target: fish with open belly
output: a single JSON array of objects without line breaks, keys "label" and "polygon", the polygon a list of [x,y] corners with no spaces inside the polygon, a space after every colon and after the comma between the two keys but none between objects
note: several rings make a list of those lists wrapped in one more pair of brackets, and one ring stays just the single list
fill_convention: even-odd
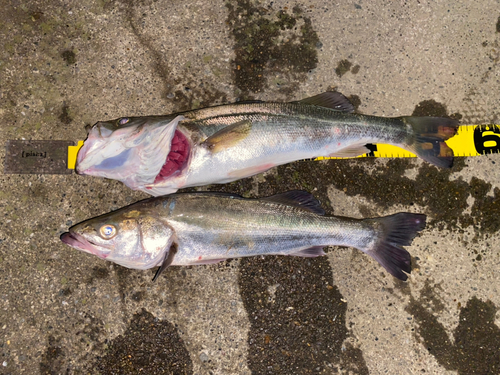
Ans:
[{"label": "fish with open belly", "polygon": [[90,129],[88,136],[77,156],[76,170],[78,174],[104,177],[121,181],[134,190],[141,190],[155,196],[173,193],[181,188],[228,182],[258,174],[276,166],[298,160],[323,156],[352,157],[370,152],[365,145],[371,143],[389,144],[401,147],[439,167],[451,167],[454,153],[444,142],[456,133],[459,122],[448,118],[426,117],[408,117],[384,118],[353,113],[353,105],[339,92],[327,92],[298,102],[283,103],[245,102],[189,111],[172,115],[122,118],[106,122],[99,122]]},{"label": "fish with open belly", "polygon": [[148,199],[118,210],[73,226],[60,238],[63,242],[72,247],[132,269],[147,269],[159,266],[155,279],[168,265],[194,265],[215,263],[226,259],[265,255],[287,255],[312,257],[324,255],[323,247],[330,245],[349,246],[359,249],[374,258],[391,274],[401,280],[407,280],[407,273],[411,272],[410,255],[402,246],[410,245],[416,234],[425,227],[426,216],[422,214],[400,213],[385,217],[366,219],[326,216],[318,201],[309,193],[301,191],[291,191],[261,199],[246,199],[234,194],[208,192],[204,193],[181,193]]}]

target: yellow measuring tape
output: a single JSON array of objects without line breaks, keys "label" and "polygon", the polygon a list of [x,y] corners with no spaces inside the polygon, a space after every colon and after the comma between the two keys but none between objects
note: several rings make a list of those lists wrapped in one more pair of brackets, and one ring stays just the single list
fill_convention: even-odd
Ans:
[{"label": "yellow measuring tape", "polygon": [[[486,125],[463,125],[459,127],[456,135],[445,142],[454,152],[454,156],[463,157],[476,156],[495,153],[500,153],[500,125],[492,124]],[[413,153],[392,145],[382,144],[378,144],[373,147],[374,151],[369,154],[365,154],[357,157],[403,158],[404,157],[417,157]],[[341,158],[320,157],[315,160],[334,159],[339,159]]]},{"label": "yellow measuring tape", "polygon": [[84,141],[79,140],[76,146],[68,146],[68,169],[75,169],[78,151],[83,146],[84,142]]},{"label": "yellow measuring tape", "polygon": [[[458,128],[457,134],[445,142],[454,151],[454,155],[463,157],[484,155],[485,154],[500,153],[500,125],[492,124],[486,125],[463,125]],[[417,157],[414,154],[395,146],[383,144],[377,144],[372,147],[373,151],[369,154],[365,154],[357,157],[403,158],[404,157]],[[83,145],[84,141],[78,141],[77,146],[68,146],[68,168],[74,170],[78,151]],[[335,159],[341,158],[320,157],[314,160]]]}]

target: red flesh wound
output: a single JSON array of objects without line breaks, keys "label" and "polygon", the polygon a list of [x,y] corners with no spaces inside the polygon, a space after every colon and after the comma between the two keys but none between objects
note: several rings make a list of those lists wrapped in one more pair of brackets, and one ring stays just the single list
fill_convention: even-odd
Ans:
[{"label": "red flesh wound", "polygon": [[182,170],[186,164],[188,157],[190,146],[188,141],[186,137],[180,131],[176,130],[173,138],[171,142],[170,151],[160,172],[156,177],[154,183],[157,183],[162,181],[173,175],[175,173]]}]

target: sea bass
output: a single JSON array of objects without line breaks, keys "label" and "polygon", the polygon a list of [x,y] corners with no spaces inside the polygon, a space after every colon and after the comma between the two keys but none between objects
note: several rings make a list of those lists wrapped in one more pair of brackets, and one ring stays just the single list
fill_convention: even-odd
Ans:
[{"label": "sea bass", "polygon": [[189,111],[172,115],[122,118],[106,122],[99,122],[90,129],[88,136],[77,156],[76,170],[78,174],[104,177],[119,180],[134,190],[140,190],[155,196],[173,193],[181,188],[228,182],[258,174],[273,167],[298,160],[314,158],[321,156],[352,157],[370,152],[366,145],[372,143],[379,143],[395,145],[412,152],[428,162],[440,167],[452,167],[453,151],[443,142],[457,133],[458,121],[447,118],[425,117],[408,117],[386,118],[352,113],[355,107],[339,92],[327,92],[298,102],[282,103],[247,102]]},{"label": "sea bass", "polygon": [[159,265],[154,281],[168,265],[195,265],[216,263],[226,259],[265,255],[288,255],[310,257],[325,255],[322,247],[330,245],[349,246],[359,249],[374,258],[391,274],[401,280],[407,280],[407,273],[411,272],[410,255],[402,246],[410,245],[417,232],[425,228],[426,216],[422,214],[400,213],[390,216],[363,220],[343,217],[325,216],[319,202],[311,194],[301,191],[291,191],[261,199],[246,199],[234,194],[220,193],[181,193],[148,199],[118,210],[73,226],[60,238],[63,242],[72,247],[129,268],[145,270]]}]

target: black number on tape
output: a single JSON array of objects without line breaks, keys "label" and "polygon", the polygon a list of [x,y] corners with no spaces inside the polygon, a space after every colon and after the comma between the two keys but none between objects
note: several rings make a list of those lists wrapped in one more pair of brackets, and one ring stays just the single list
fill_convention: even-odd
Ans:
[{"label": "black number on tape", "polygon": [[370,157],[375,157],[375,156],[374,152],[377,151],[377,145],[375,144],[366,144],[366,149],[367,147],[370,151],[371,152],[366,155]]},{"label": "black number on tape", "polygon": [[485,154],[500,153],[500,128],[496,125],[478,125],[474,131],[474,143],[476,150],[479,154]]}]

